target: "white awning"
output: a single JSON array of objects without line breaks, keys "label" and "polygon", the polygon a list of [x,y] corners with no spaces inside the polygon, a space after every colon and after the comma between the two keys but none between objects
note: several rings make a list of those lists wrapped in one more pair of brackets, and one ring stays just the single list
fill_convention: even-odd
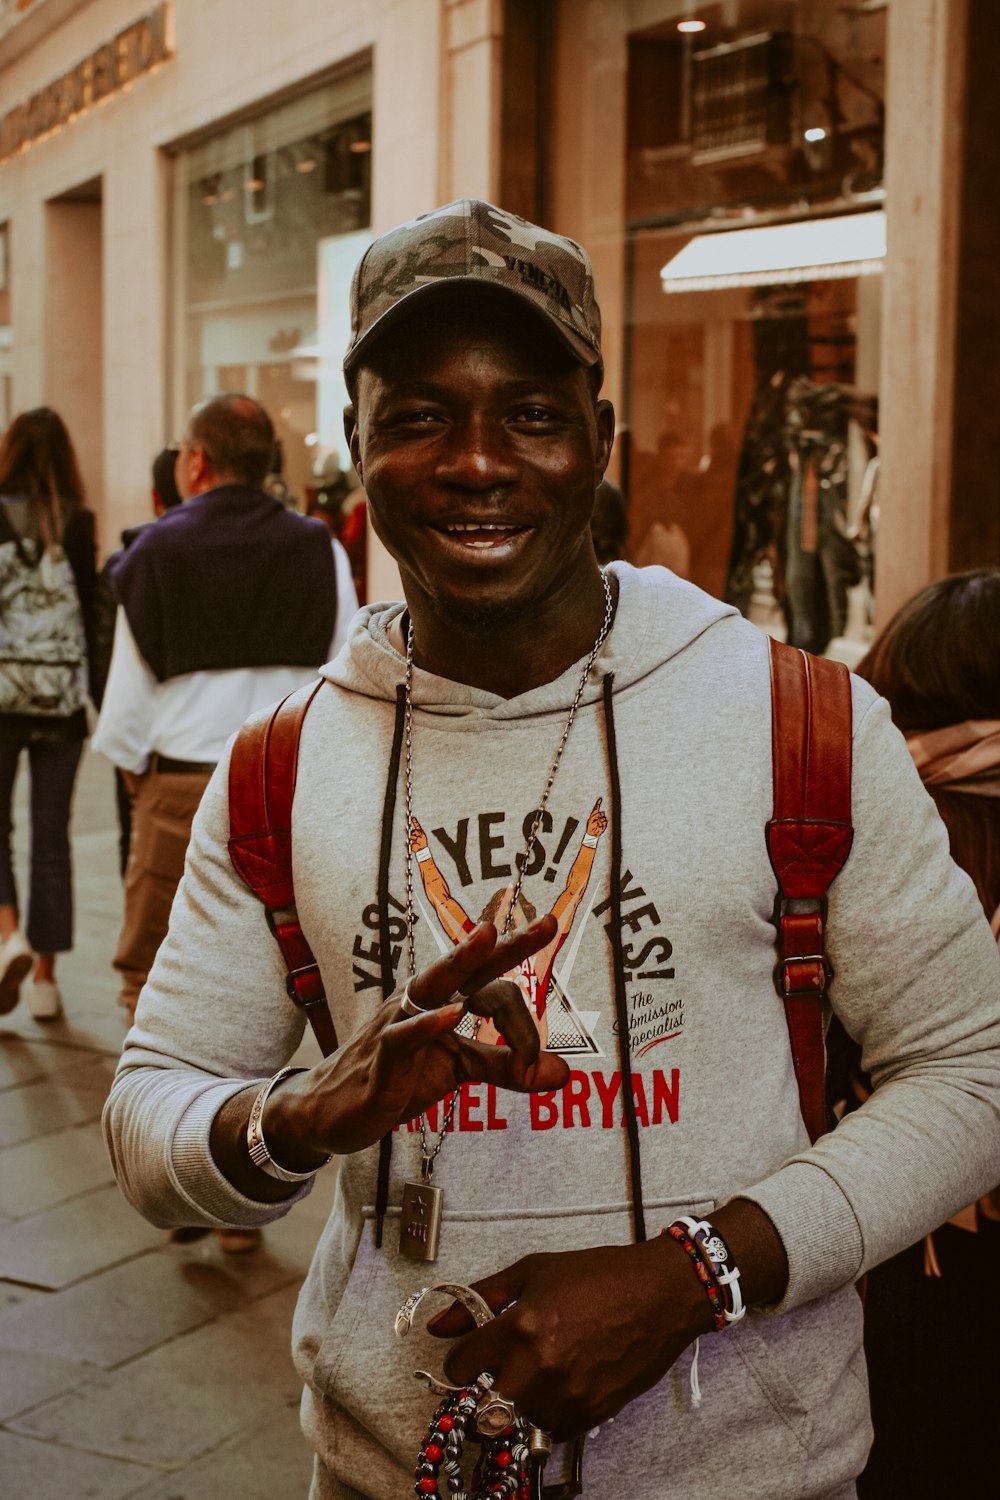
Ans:
[{"label": "white awning", "polygon": [[694,236],[660,271],[662,288],[669,293],[852,277],[880,272],[886,251],[886,221],[884,209],[847,215],[753,228],[705,233]]}]

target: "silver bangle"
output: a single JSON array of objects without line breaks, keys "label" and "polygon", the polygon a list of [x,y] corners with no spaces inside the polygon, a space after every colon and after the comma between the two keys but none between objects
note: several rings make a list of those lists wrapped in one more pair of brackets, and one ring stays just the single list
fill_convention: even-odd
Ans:
[{"label": "silver bangle", "polygon": [[262,1086],[254,1101],[248,1123],[246,1140],[250,1158],[258,1168],[267,1175],[277,1180],[288,1183],[297,1183],[310,1179],[333,1158],[329,1156],[305,1173],[287,1170],[274,1161],[263,1138],[262,1129],[262,1117],[265,1104],[272,1090],[289,1075],[308,1070],[292,1067],[284,1067]]}]

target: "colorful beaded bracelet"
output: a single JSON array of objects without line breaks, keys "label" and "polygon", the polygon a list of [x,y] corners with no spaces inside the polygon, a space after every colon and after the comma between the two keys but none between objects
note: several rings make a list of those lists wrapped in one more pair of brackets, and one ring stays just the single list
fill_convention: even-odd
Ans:
[{"label": "colorful beaded bracelet", "polygon": [[743,1317],[746,1311],[742,1295],[739,1270],[724,1238],[710,1222],[682,1215],[675,1222],[685,1229],[702,1255],[716,1279],[725,1304],[727,1324],[735,1323]]},{"label": "colorful beaded bracelet", "polygon": [[664,1231],[680,1245],[691,1261],[696,1273],[706,1292],[713,1311],[714,1331],[723,1331],[727,1325],[726,1311],[718,1282],[713,1272],[683,1225],[679,1223],[673,1223]]}]

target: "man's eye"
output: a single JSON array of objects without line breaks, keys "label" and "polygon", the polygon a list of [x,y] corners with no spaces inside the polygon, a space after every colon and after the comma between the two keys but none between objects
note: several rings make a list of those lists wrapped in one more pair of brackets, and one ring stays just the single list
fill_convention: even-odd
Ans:
[{"label": "man's eye", "polygon": [[438,420],[437,414],[428,409],[420,407],[413,407],[400,410],[392,414],[389,419],[390,425],[418,427],[425,426]]},{"label": "man's eye", "polygon": [[515,420],[523,424],[534,425],[549,423],[556,419],[556,413],[546,407],[534,405],[521,407],[515,414]]}]

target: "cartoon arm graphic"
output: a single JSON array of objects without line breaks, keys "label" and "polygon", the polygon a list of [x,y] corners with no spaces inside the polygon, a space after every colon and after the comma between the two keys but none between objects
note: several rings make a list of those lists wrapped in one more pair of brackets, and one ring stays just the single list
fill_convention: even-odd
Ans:
[{"label": "cartoon arm graphic", "polygon": [[555,902],[552,912],[559,924],[559,936],[564,937],[570,930],[587,887],[596,856],[598,841],[608,827],[608,818],[601,808],[602,797],[598,799],[587,821],[584,838],[568,875],[566,886]]},{"label": "cartoon arm graphic", "polygon": [[608,827],[608,819],[601,807],[602,798],[598,798],[587,822],[585,833],[579,850],[570,869],[565,887],[556,900],[550,912],[558,921],[557,933],[551,943],[537,954],[534,960],[536,971],[540,977],[539,1004],[543,1006],[555,957],[571,928],[586,890],[596,856],[598,841]]},{"label": "cartoon arm graphic", "polygon": [[427,837],[417,819],[413,817],[410,841],[410,850],[415,856],[425,892],[446,934],[456,942],[462,941],[473,926],[466,912],[451,894],[447,881],[433,859]]}]

